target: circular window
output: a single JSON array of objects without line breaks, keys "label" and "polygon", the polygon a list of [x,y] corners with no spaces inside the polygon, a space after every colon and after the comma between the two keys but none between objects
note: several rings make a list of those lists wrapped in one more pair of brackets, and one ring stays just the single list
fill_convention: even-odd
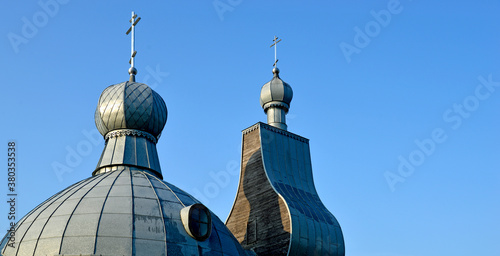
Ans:
[{"label": "circular window", "polygon": [[181,210],[181,218],[185,229],[188,234],[192,237],[200,241],[204,241],[210,236],[212,227],[210,211],[204,205],[200,204],[193,204],[193,205],[186,207]]}]

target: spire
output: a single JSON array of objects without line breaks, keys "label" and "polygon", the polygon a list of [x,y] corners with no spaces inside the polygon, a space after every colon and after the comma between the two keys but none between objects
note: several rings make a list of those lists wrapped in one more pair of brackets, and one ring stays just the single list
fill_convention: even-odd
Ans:
[{"label": "spire", "polygon": [[260,98],[260,103],[264,111],[267,115],[267,123],[272,126],[285,130],[287,130],[286,119],[286,115],[288,112],[293,95],[293,92],[291,86],[282,80],[279,76],[280,71],[277,67],[277,63],[278,61],[276,53],[276,45],[282,40],[275,36],[273,40],[275,42],[270,46],[275,48],[275,61],[273,65],[274,67],[272,71],[273,73],[273,77],[271,81],[262,86]]},{"label": "spire", "polygon": [[135,75],[137,74],[137,70],[135,67],[135,56],[137,53],[137,51],[135,51],[135,28],[136,24],[140,21],[141,17],[137,17],[137,13],[136,15],[135,12],[132,12],[132,18],[128,21],[132,24],[131,27],[127,30],[126,34],[128,35],[131,31],[131,57],[129,61],[131,65],[131,66],[128,72],[129,72],[130,76],[130,82],[135,82]]},{"label": "spire", "polygon": [[105,147],[93,175],[114,171],[120,166],[134,167],[148,172],[160,178],[162,175],[156,148],[156,144],[167,121],[167,107],[161,96],[145,84],[134,82],[137,71],[134,66],[134,59],[136,52],[134,46],[134,28],[140,18],[132,11],[131,26],[126,34],[132,33],[132,50],[130,62],[131,66],[129,70],[131,80],[110,86],[103,91],[99,99],[95,114],[95,121],[97,128],[106,141]]}]

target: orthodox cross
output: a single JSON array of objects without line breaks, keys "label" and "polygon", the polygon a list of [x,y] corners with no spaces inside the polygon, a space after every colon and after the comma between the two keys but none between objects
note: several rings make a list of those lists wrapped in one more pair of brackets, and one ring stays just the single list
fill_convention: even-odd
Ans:
[{"label": "orthodox cross", "polygon": [[275,61],[273,65],[274,66],[278,67],[277,66],[277,61],[278,63],[277,55],[277,50],[276,52],[277,44],[278,43],[282,40],[280,38],[278,41],[278,37],[275,36],[273,40],[274,43],[269,47],[271,47],[275,46]]},{"label": "orthodox cross", "polygon": [[137,74],[137,71],[135,67],[135,63],[134,61],[137,51],[135,51],[135,28],[136,24],[140,21],[141,17],[137,17],[137,13],[136,15],[135,12],[132,12],[132,18],[128,21],[132,24],[126,33],[128,35],[131,31],[131,57],[129,61],[131,65],[130,69],[129,70],[130,77],[130,81],[135,82],[135,74]]}]

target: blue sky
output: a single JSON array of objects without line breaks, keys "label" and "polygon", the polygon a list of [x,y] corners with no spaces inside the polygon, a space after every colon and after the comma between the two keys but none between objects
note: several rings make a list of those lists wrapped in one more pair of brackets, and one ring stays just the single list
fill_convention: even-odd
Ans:
[{"label": "blue sky", "polygon": [[[471,255],[500,255],[500,204],[500,73],[498,69],[500,56],[500,3],[496,1],[426,1],[422,0],[338,1],[250,1],[240,0],[192,1],[108,1],[42,0],[4,3],[0,43],[2,90],[0,102],[2,154],[5,169],[8,141],[15,140],[18,146],[18,218],[47,198],[70,185],[91,175],[103,148],[103,140],[95,136],[94,111],[100,94],[106,86],[128,80],[130,38],[125,34],[132,9],[142,17],[136,31],[138,82],[146,82],[164,98],[170,114],[158,146],[164,179],[195,195],[224,220],[230,211],[237,189],[242,130],[266,118],[259,104],[260,87],[272,78],[273,50],[269,47],[275,35],[283,39],[277,46],[281,78],[292,86],[294,93],[288,118],[289,131],[310,139],[314,179],[320,198],[339,221],[344,233],[347,255],[360,256]],[[7,203],[1,203],[0,230],[7,230]],[[1,177],[3,198],[7,199],[6,174]]]}]

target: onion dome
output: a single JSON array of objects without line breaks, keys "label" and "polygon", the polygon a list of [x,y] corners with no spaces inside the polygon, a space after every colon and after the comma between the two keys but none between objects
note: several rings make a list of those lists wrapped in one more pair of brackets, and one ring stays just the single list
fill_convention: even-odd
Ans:
[{"label": "onion dome", "polygon": [[280,78],[279,75],[280,70],[277,68],[273,68],[272,72],[273,72],[274,76],[272,80],[262,86],[260,98],[260,103],[265,112],[269,107],[279,107],[283,108],[287,113],[290,106],[291,101],[293,97],[293,92],[291,86]]},{"label": "onion dome", "polygon": [[167,121],[167,109],[164,101],[155,91],[145,84],[128,81],[110,86],[103,91],[99,99],[98,105],[95,114],[95,122],[98,130],[104,136],[111,131],[121,129],[132,129],[146,132],[158,139]]},{"label": "onion dome", "polygon": [[100,96],[95,114],[95,122],[98,130],[104,137],[106,141],[105,147],[93,175],[106,172],[113,171],[119,166],[125,165],[143,168],[160,178],[163,178],[159,162],[156,146],[157,141],[166,123],[167,117],[167,109],[162,97],[145,84],[127,81],[110,86],[105,89]]},{"label": "onion dome", "polygon": [[0,242],[0,255],[6,255],[132,255],[138,256],[183,255],[247,255],[239,243],[219,218],[192,196],[173,185],[137,168],[123,166],[114,171],[91,177],[74,184],[59,192],[36,207],[17,223],[15,233],[15,247],[8,246],[8,235]]},{"label": "onion dome", "polygon": [[261,90],[260,99],[260,104],[264,110],[268,117],[268,124],[281,129],[287,130],[285,116],[289,109],[291,101],[293,97],[293,92],[291,86],[287,83],[282,80],[279,76],[279,69],[275,67],[273,71],[274,76],[273,76],[272,80],[262,86]]}]

